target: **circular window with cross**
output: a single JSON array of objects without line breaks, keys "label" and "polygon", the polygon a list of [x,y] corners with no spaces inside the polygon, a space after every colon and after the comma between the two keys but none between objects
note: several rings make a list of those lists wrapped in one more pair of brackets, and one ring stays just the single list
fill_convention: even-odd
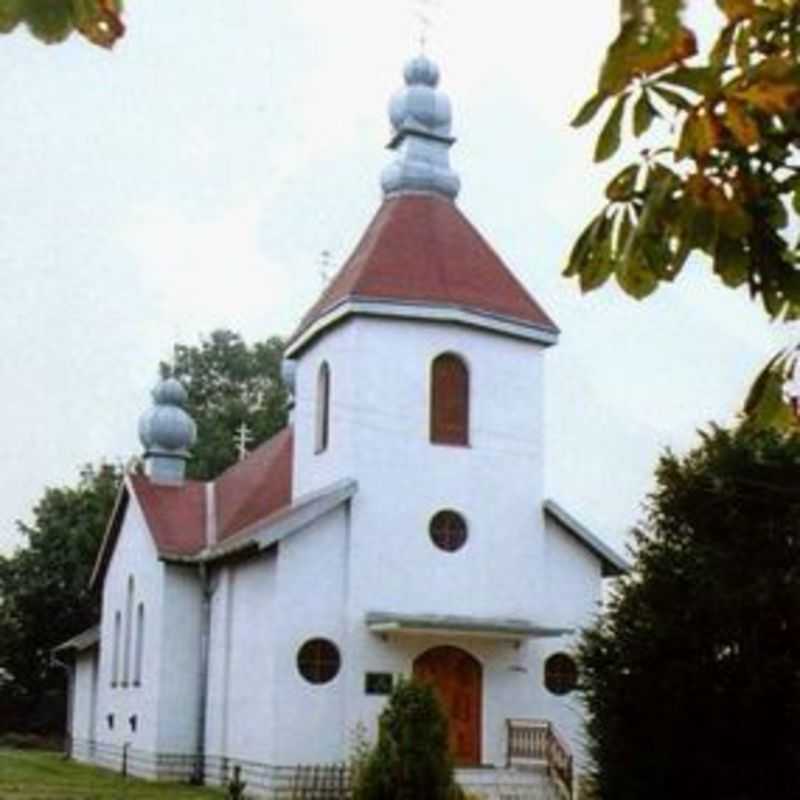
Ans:
[{"label": "circular window with cross", "polygon": [[454,552],[462,548],[467,540],[467,526],[464,517],[456,511],[450,510],[442,510],[435,514],[430,521],[429,531],[431,539],[438,549],[448,552]]},{"label": "circular window with cross", "polygon": [[297,657],[298,672],[311,684],[324,684],[334,679],[338,673],[341,665],[341,659],[339,651],[335,644],[326,639],[320,638],[307,640],[300,648]]},{"label": "circular window with cross", "polygon": [[564,653],[556,653],[548,658],[545,663],[544,680],[546,688],[555,695],[565,695],[577,688],[578,676],[577,665],[573,658]]}]

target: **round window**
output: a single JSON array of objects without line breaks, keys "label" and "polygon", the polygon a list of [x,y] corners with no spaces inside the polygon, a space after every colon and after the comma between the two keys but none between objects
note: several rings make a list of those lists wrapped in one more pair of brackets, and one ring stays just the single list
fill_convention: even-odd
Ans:
[{"label": "round window", "polygon": [[568,654],[558,653],[549,657],[545,663],[545,673],[544,678],[546,688],[552,693],[558,695],[565,695],[576,688],[578,679],[578,672],[576,663]]},{"label": "round window", "polygon": [[443,510],[434,515],[430,523],[430,535],[432,540],[437,547],[448,552],[454,552],[460,549],[467,541],[467,531],[465,519],[457,512],[450,510]]},{"label": "round window", "polygon": [[341,660],[338,648],[329,640],[319,638],[306,641],[298,651],[297,664],[300,674],[308,681],[313,684],[323,684],[333,680],[339,672]]}]

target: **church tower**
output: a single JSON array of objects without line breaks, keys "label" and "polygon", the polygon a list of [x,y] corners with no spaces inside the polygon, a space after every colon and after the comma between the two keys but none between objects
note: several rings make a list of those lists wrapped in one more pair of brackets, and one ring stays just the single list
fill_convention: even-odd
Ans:
[{"label": "church tower", "polygon": [[[383,202],[350,257],[302,321],[286,348],[295,370],[295,421],[293,491],[295,498],[345,479],[358,481],[358,493],[352,500],[347,592],[350,650],[393,671],[405,642],[377,644],[376,631],[406,624],[410,635],[428,619],[447,617],[481,637],[492,635],[493,620],[552,620],[544,573],[543,418],[544,351],[558,341],[558,328],[455,204],[461,181],[448,162],[452,145],[450,101],[439,89],[439,67],[422,54],[406,64],[405,86],[392,97],[389,110],[394,158],[381,175]],[[480,741],[464,761],[481,761]],[[347,695],[359,696],[358,685]]]}]

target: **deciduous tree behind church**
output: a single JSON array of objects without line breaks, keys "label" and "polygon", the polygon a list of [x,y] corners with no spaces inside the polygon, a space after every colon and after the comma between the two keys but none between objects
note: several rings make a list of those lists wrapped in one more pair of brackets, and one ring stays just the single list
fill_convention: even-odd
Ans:
[{"label": "deciduous tree behind church", "polygon": [[[16,729],[64,730],[64,674],[51,659],[51,649],[89,626],[98,618],[98,598],[88,592],[88,581],[122,475],[119,465],[84,466],[75,485],[47,488],[33,510],[33,522],[29,525],[18,523],[24,544],[14,555],[0,558],[0,731]],[[160,365],[162,373],[173,374],[186,384],[190,408],[202,434],[189,466],[191,477],[206,479],[216,476],[239,457],[234,436],[244,422],[250,435],[250,448],[257,446],[285,424],[286,392],[279,376],[283,343],[277,336],[249,346],[238,333],[219,329],[196,345],[176,344],[174,362]],[[131,444],[136,440],[132,429]]]}]

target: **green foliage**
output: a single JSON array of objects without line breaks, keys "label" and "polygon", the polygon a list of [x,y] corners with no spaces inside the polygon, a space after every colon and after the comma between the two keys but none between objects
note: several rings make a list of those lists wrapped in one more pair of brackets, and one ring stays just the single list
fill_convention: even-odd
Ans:
[{"label": "green foliage", "polygon": [[34,509],[32,526],[18,525],[28,544],[10,557],[0,557],[0,674],[7,676],[0,684],[0,729],[63,730],[63,673],[51,663],[50,652],[52,648],[94,623],[98,615],[97,599],[88,592],[88,582],[100,542],[118,489],[121,473],[117,466],[103,465],[97,468],[89,466],[82,469],[77,487],[48,488]]},{"label": "green foliage", "polygon": [[714,428],[703,434],[701,445],[683,459],[667,453],[657,469],[657,486],[649,501],[646,525],[636,533],[635,573],[621,581],[603,617],[583,635],[579,650],[583,692],[589,715],[589,746],[596,764],[597,797],[606,800],[672,800],[677,797],[713,797],[752,800],[781,796],[796,780],[800,754],[800,438],[744,426],[732,433]]},{"label": "green foliage", "polygon": [[447,721],[432,686],[415,680],[398,682],[379,720],[379,738],[354,789],[354,800],[460,800],[463,796],[453,777],[453,765],[449,754]]},{"label": "green foliage", "polygon": [[257,446],[285,426],[288,396],[281,378],[283,342],[276,336],[248,347],[239,334],[226,330],[216,330],[198,346],[176,345],[172,364],[161,363],[160,368],[163,377],[172,375],[183,382],[189,396],[188,410],[198,425],[198,438],[188,465],[188,477],[199,479],[212,479],[237,460],[236,433],[242,423],[246,424],[252,436],[250,447]]},{"label": "green foliage", "polygon": [[47,44],[60,43],[76,31],[93,43],[102,47],[111,48],[124,33],[125,28],[121,20],[122,0],[0,0],[0,33],[9,33],[21,24],[25,24],[34,37]]},{"label": "green foliage", "polygon": [[[637,174],[624,191],[614,190],[619,177],[610,183],[603,208],[587,225],[574,247],[565,274],[578,279],[583,292],[598,289],[613,275],[623,291],[640,300],[679,275],[691,253],[706,255],[716,276],[729,288],[746,287],[771,319],[790,321],[800,319],[800,243],[795,239],[800,213],[800,0],[716,0],[724,18],[716,39],[706,52],[698,54],[694,33],[683,25],[684,3],[679,0],[622,0],[621,33],[609,48],[595,93],[572,122],[577,127],[588,124],[609,101],[612,110],[599,131],[594,160],[603,162],[617,154],[629,125],[634,138],[651,132],[658,146],[644,150],[637,161],[619,174]],[[763,424],[785,424],[788,417],[773,405],[774,396],[753,395],[748,407]]]},{"label": "green foliage", "polygon": [[356,786],[360,786],[364,780],[371,753],[371,749],[367,734],[366,726],[359,720],[352,733],[351,740],[350,752],[348,760],[348,766],[350,771],[352,784]]}]

